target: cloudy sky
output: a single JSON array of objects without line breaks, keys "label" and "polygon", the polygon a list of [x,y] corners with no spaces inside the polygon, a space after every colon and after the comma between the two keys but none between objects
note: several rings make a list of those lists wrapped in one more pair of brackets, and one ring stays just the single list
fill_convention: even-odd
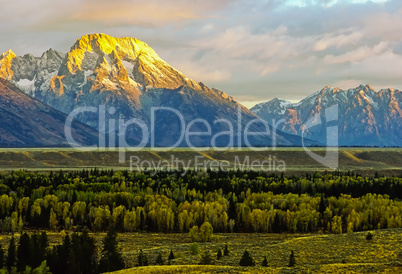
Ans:
[{"label": "cloudy sky", "polygon": [[376,89],[388,87],[402,89],[402,1],[397,0],[179,0],[37,0],[0,0],[0,51],[11,49],[19,56],[29,52],[37,56],[50,47],[66,53],[78,37],[90,33],[104,33],[118,37],[126,36],[135,37],[148,43],[162,58],[189,77],[223,90],[248,106],[277,97],[297,101],[327,85],[343,88],[355,87],[361,84],[370,84]]}]

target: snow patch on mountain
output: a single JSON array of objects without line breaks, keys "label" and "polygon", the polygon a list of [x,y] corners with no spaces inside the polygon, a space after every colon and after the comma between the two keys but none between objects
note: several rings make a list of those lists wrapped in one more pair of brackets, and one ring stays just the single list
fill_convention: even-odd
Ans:
[{"label": "snow patch on mountain", "polygon": [[27,79],[21,79],[17,82],[15,84],[22,90],[27,93],[32,93],[35,88],[35,85],[36,77],[31,80]]},{"label": "snow patch on mountain", "polygon": [[134,64],[130,63],[132,62],[124,61],[123,59],[122,63],[126,70],[129,76],[132,76],[133,74]]},{"label": "snow patch on mountain", "polygon": [[369,102],[370,106],[371,105],[376,109],[378,109],[378,103],[375,101],[374,101],[372,97],[366,93],[365,96]]},{"label": "snow patch on mountain", "polygon": [[93,73],[94,72],[90,70],[86,70],[85,72],[84,70],[84,81],[80,86],[81,88],[86,85],[88,81],[88,77],[92,75]]},{"label": "snow patch on mountain", "polygon": [[293,107],[296,108],[302,105],[307,103],[312,104],[317,97],[320,93],[322,91],[318,91],[308,96],[297,103],[293,104]]}]

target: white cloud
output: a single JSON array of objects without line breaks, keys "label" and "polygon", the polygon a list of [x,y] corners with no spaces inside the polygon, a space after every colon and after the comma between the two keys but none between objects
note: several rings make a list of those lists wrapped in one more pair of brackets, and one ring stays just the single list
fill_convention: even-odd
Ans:
[{"label": "white cloud", "polygon": [[342,33],[343,34],[325,33],[321,39],[315,43],[314,48],[315,51],[322,51],[327,49],[331,47],[335,47],[338,48],[347,45],[353,45],[358,43],[364,36],[364,34],[360,31],[351,31],[352,32],[346,34]]},{"label": "white cloud", "polygon": [[362,46],[358,48],[340,55],[326,55],[324,59],[325,62],[329,64],[336,64],[350,62],[355,62],[360,61],[372,56],[378,55],[386,51],[390,51],[389,46],[387,42],[380,42],[380,43],[372,47],[366,46]]}]

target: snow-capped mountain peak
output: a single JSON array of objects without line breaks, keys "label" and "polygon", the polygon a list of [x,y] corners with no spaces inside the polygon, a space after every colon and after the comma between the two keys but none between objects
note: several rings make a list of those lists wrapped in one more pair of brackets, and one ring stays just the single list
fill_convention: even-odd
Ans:
[{"label": "snow-capped mountain peak", "polygon": [[253,107],[253,111],[258,114],[259,111],[263,109],[267,109],[269,111],[273,112],[282,113],[283,114],[285,110],[291,106],[292,106],[292,103],[288,101],[281,99],[275,97],[275,98],[267,102],[257,104],[257,105]]},{"label": "snow-capped mountain peak", "polygon": [[[83,36],[77,40],[67,55],[64,65],[70,74],[75,74],[80,71],[96,71],[98,68],[102,73],[102,77],[106,77],[106,71],[110,74],[118,74],[118,79],[110,79],[114,77],[108,77],[109,80],[116,84],[121,80],[132,86],[141,86],[145,88],[165,88],[174,89],[186,84],[200,89],[198,83],[185,77],[181,72],[175,69],[159,57],[159,55],[147,44],[135,38],[125,37],[119,38],[115,38],[105,34],[91,34]],[[98,81],[102,82],[103,78]]]},{"label": "snow-capped mountain peak", "polygon": [[[190,79],[161,59],[155,51],[145,43],[134,38],[125,37],[117,38],[102,34],[85,35],[78,39],[66,54],[50,49],[37,58],[31,55],[18,56],[11,58],[12,54],[4,54],[0,60],[1,68],[1,73],[0,77],[8,79],[25,92],[46,104],[66,114],[79,107],[88,106],[96,107],[103,106],[107,109],[113,107],[114,111],[106,113],[106,119],[115,119],[130,120],[136,117],[148,126],[152,127],[152,107],[168,107],[181,113],[186,123],[200,118],[209,122],[212,132],[220,132],[223,125],[214,122],[219,119],[231,122],[237,126],[238,110],[241,109],[243,127],[249,121],[257,118],[255,114],[251,112],[222,91],[209,88],[205,85]],[[175,143],[175,139],[181,131],[182,121],[171,112],[164,115],[160,115],[155,123],[160,134],[156,133],[155,141],[158,145],[167,146]],[[277,144],[288,145],[302,144],[300,138],[279,132],[276,138]],[[100,128],[99,120],[93,117],[97,115],[84,114],[77,116],[78,120],[94,128]],[[132,126],[128,130],[127,136],[136,140],[141,136],[140,128]],[[199,138],[194,142],[199,146],[210,146],[213,133],[210,137]],[[256,137],[255,141],[259,146],[269,144],[270,138]],[[206,131],[202,126],[196,125],[191,131]],[[216,141],[226,146],[225,136]],[[261,132],[261,125],[253,125],[257,132]],[[285,104],[281,104],[280,108],[285,109]]]},{"label": "snow-capped mountain peak", "polygon": [[306,135],[311,139],[316,140],[323,144],[326,142],[326,124],[325,109],[337,104],[339,116],[337,122],[339,133],[339,144],[346,146],[350,145],[354,146],[358,145],[367,146],[373,145],[378,146],[402,146],[402,129],[401,125],[402,117],[402,92],[395,89],[383,89],[377,92],[371,85],[361,85],[352,89],[344,90],[327,86],[302,100],[299,103],[287,105],[285,109],[276,107],[278,101],[274,99],[268,102],[259,104],[252,108],[251,110],[268,122],[275,120],[285,119],[285,121],[279,129],[289,133],[301,135],[302,128],[306,122],[318,113],[322,119],[323,123],[310,129]]}]

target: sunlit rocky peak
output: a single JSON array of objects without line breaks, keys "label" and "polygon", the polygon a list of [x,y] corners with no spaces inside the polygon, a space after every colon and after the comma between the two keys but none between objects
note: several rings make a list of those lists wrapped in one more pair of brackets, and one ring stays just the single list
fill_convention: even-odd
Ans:
[{"label": "sunlit rocky peak", "polygon": [[2,54],[0,57],[0,77],[5,79],[10,80],[13,76],[13,72],[11,68],[12,61],[16,56],[12,50],[10,49]]},{"label": "sunlit rocky peak", "polygon": [[112,71],[114,69],[121,79],[124,80],[126,75],[133,82],[146,88],[163,88],[174,89],[184,85],[188,85],[196,88],[200,88],[198,83],[186,77],[179,71],[170,66],[168,63],[161,59],[157,53],[147,44],[135,38],[125,37],[119,38],[115,38],[105,34],[91,34],[80,37],[76,42],[67,55],[66,66],[69,72],[74,74],[78,71],[86,71],[89,69],[94,71],[96,66],[103,68],[108,68]]}]

